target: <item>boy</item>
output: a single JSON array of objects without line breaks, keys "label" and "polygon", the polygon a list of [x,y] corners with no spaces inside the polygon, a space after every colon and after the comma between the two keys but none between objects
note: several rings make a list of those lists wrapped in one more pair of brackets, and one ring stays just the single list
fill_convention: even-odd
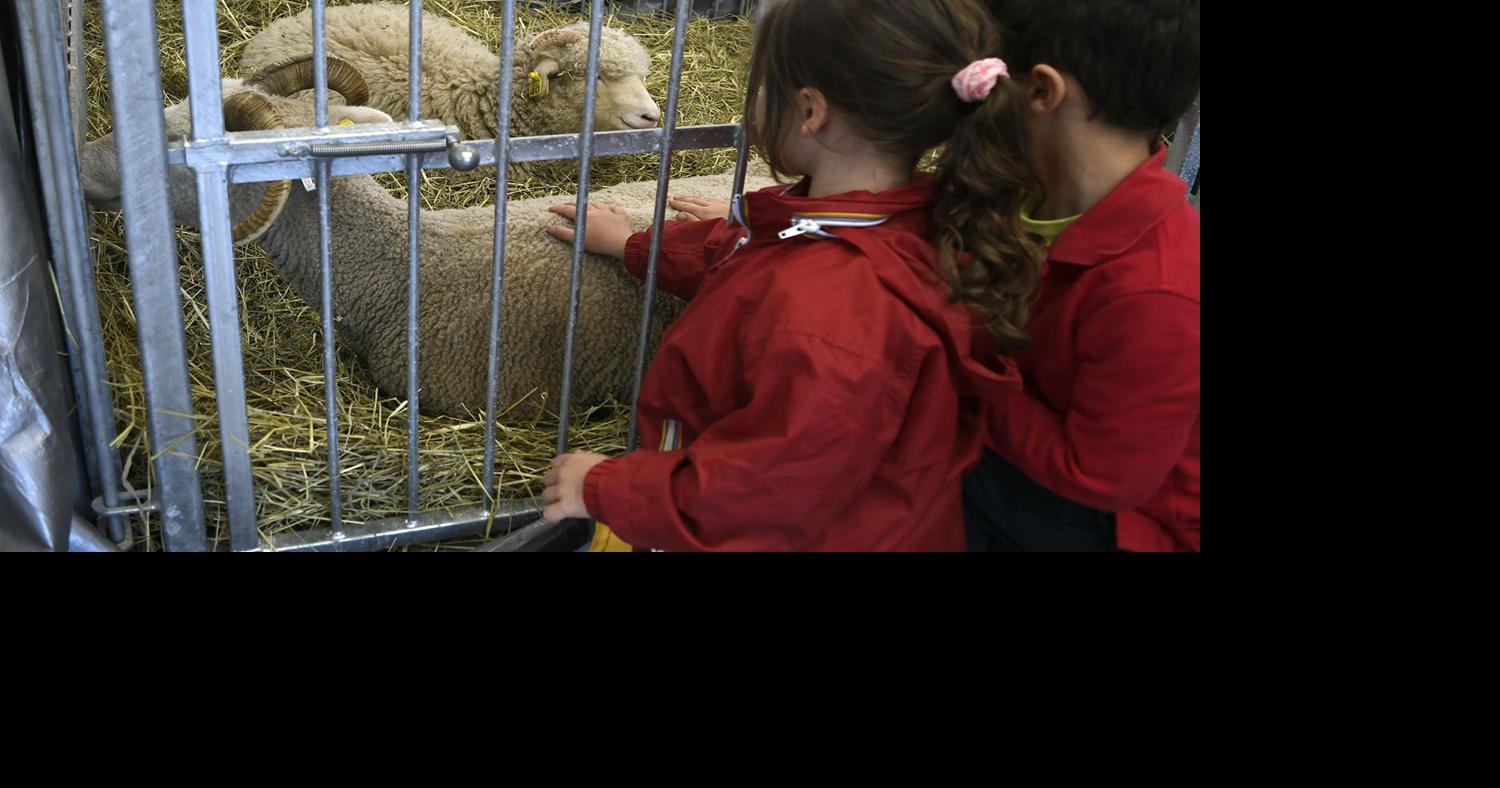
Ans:
[{"label": "boy", "polygon": [[1018,356],[1027,392],[991,402],[987,420],[989,450],[965,482],[965,525],[971,550],[1201,550],[1199,496],[1199,218],[1185,197],[1186,185],[1162,167],[1166,153],[1157,140],[1192,105],[1199,88],[1199,3],[1194,0],[990,0],[991,10],[1007,33],[1010,74],[1024,87],[1031,154],[1042,188],[1022,219],[1049,247],[1028,331],[1033,343]]}]

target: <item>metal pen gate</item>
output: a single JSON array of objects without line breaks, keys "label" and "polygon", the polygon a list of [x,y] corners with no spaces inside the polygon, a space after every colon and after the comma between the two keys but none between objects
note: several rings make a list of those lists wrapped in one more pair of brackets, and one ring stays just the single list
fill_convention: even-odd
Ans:
[{"label": "metal pen gate", "polygon": [[[653,226],[658,235],[664,219],[669,164],[674,149],[739,148],[736,192],[743,183],[746,145],[740,125],[675,128],[689,2],[677,2],[669,95],[662,128],[593,133],[599,51],[605,0],[588,0],[590,50],[582,133],[509,139],[516,1],[504,1],[497,140],[462,142],[457,128],[433,120],[329,128],[324,0],[312,1],[316,128],[239,134],[224,129],[215,0],[184,0],[182,7],[192,125],[191,139],[169,143],[165,136],[154,2],[101,0],[111,104],[121,172],[121,195],[158,487],[150,500],[133,500],[120,489],[118,462],[108,444],[114,430],[89,258],[88,221],[75,164],[82,99],[64,61],[64,18],[77,18],[79,8],[53,0],[19,0],[34,92],[39,98],[35,120],[44,162],[43,176],[61,288],[68,306],[75,385],[84,404],[90,465],[98,468],[96,509],[116,540],[124,538],[124,517],[149,510],[160,516],[167,550],[208,550],[189,390],[172,219],[164,203],[168,166],[187,165],[196,176],[231,550],[366,550],[520,528],[490,548],[519,549],[546,539],[554,528],[540,521],[540,500],[497,501],[495,485],[495,405],[504,274],[507,167],[509,163],[578,159],[578,237],[573,250],[557,451],[568,451],[574,347],[580,301],[586,200],[593,157],[659,152],[661,164]],[[263,537],[256,527],[228,192],[229,184],[316,178],[318,195],[328,455],[332,485],[330,527]],[[336,176],[405,170],[408,189],[408,516],[357,524],[343,522],[340,499],[331,272],[328,179]],[[419,170],[449,167],[455,161],[467,166],[496,165],[498,175],[484,467],[485,505],[441,513],[418,512],[418,276]],[[421,0],[410,2],[410,118],[421,118]],[[652,244],[633,398],[638,397],[647,346],[659,247]]]},{"label": "metal pen gate", "polygon": [[[81,0],[17,0],[45,203],[59,290],[67,308],[68,351],[96,513],[116,543],[128,538],[127,516],[149,511],[161,517],[164,547],[175,552],[208,550],[189,387],[172,218],[165,201],[168,166],[189,166],[196,176],[231,550],[366,550],[516,529],[486,549],[528,549],[555,537],[559,528],[540,521],[540,500],[498,501],[495,484],[495,417],[504,269],[507,167],[510,163],[571,159],[579,160],[577,237],[573,249],[557,450],[567,451],[587,199],[593,157],[658,152],[661,160],[635,373],[629,450],[638,438],[633,416],[646,361],[671,158],[674,149],[738,148],[734,193],[743,190],[747,149],[743,125],[676,127],[687,20],[694,9],[747,12],[747,0],[680,0],[674,3],[676,20],[667,104],[661,129],[593,132],[604,0],[568,0],[588,7],[590,47],[581,133],[509,139],[516,0],[504,0],[497,139],[462,142],[457,128],[432,120],[329,128],[324,0],[312,0],[316,128],[240,133],[224,131],[216,0],[182,0],[192,126],[191,140],[169,142],[165,135],[155,2],[101,0],[112,113],[118,149],[127,243],[157,485],[149,501],[122,490],[119,458],[110,445],[114,424],[89,252],[89,220],[80,185],[76,153],[82,141]],[[330,527],[263,537],[256,526],[228,188],[233,184],[303,179],[317,179],[322,289],[321,305],[331,493]],[[328,179],[339,175],[405,171],[408,190],[408,516],[345,524],[340,502]],[[484,471],[485,505],[441,513],[418,511],[418,237],[420,170],[474,163],[497,166]],[[1169,166],[1192,184],[1198,168],[1197,104],[1179,127]],[[421,0],[410,0],[410,118],[421,118]],[[635,0],[627,5],[663,9],[667,0]]]}]

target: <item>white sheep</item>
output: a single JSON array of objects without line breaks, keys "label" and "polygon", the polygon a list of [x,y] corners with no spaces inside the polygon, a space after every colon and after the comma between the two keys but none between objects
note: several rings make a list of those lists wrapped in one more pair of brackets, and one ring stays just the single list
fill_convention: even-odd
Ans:
[{"label": "white sheep", "polygon": [[[494,211],[492,206],[422,212],[420,228],[420,410],[426,414],[464,415],[482,411],[486,395]],[[330,184],[334,308],[338,329],[367,366],[373,380],[387,395],[406,396],[407,258],[407,204],[367,175],[332,178]],[[554,404],[559,393],[566,324],[571,248],[545,235],[545,228],[559,221],[547,208],[567,198],[552,197],[509,202],[499,398],[502,408],[537,392],[518,413],[532,413],[543,396]],[[584,264],[573,393],[578,405],[628,397],[631,392],[643,286],[616,261],[589,254]],[[236,243],[257,240],[298,294],[316,308],[322,302],[316,194],[280,183],[232,185],[230,193]],[[287,94],[306,87],[309,68],[295,62],[265,78],[222,80],[227,128],[233,131],[309,124],[313,111],[311,102],[263,92],[268,84]],[[81,160],[84,187],[92,203],[109,206],[119,198],[119,176],[112,133],[86,145]],[[598,191],[592,197],[624,206],[637,230],[649,227],[657,184],[637,181]],[[193,173],[175,166],[170,173],[172,214],[178,223],[197,226],[198,216]],[[673,193],[727,198],[732,187],[732,173],[676,180]],[[390,123],[389,115],[368,107],[330,105],[330,122]],[[651,341],[656,346],[666,325],[680,312],[683,303],[664,293],[657,298]],[[346,95],[359,94],[358,72],[330,66],[330,86]],[[189,104],[184,102],[165,110],[167,133],[186,133],[190,127]],[[747,177],[747,190],[773,185],[766,175]]]},{"label": "white sheep", "polygon": [[[493,139],[496,135],[500,57],[467,31],[436,15],[422,14],[422,114],[459,127],[467,139]],[[589,41],[587,22],[541,32],[517,48],[514,64],[511,137],[581,132]],[[370,105],[399,120],[406,117],[409,96],[408,59],[409,8],[377,3],[333,7],[326,10],[327,53],[352,65],[364,76],[370,91]],[[599,131],[649,128],[657,125],[662,113],[644,85],[651,68],[651,56],[633,35],[607,26],[601,35],[595,129]],[[240,57],[240,74],[256,73],[313,51],[310,10],[274,21],[250,40]]]}]

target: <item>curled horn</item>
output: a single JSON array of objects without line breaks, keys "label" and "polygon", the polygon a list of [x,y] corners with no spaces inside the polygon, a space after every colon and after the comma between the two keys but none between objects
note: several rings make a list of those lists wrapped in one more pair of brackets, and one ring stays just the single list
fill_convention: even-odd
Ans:
[{"label": "curled horn", "polygon": [[[247,85],[260,88],[275,95],[288,96],[314,86],[314,67],[312,55],[303,55],[269,66],[246,80]],[[335,57],[326,57],[328,86],[343,96],[347,105],[365,105],[369,99],[368,85],[358,70],[347,62]]]},{"label": "curled horn", "polygon": [[[232,132],[284,128],[284,124],[272,104],[262,95],[253,91],[243,91],[235,94],[226,100],[223,108],[225,129]],[[235,244],[247,243],[261,236],[273,223],[289,199],[292,182],[284,180],[266,183],[266,195],[259,206],[247,217],[232,228],[232,237]]]}]

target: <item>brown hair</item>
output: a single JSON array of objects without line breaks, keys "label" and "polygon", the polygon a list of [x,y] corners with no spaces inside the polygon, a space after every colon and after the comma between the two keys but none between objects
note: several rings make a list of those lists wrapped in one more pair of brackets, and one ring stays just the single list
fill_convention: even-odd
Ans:
[{"label": "brown hair", "polygon": [[973,61],[999,56],[1000,34],[988,13],[974,0],[777,0],[766,7],[758,27],[747,89],[746,117],[754,119],[755,95],[764,90],[763,128],[750,128],[752,138],[776,173],[787,172],[777,144],[794,121],[793,98],[804,87],[817,88],[862,137],[909,161],[914,169],[924,153],[945,145],[937,165],[935,202],[936,242],[955,299],[981,315],[995,334],[1000,352],[1013,353],[1025,346],[1030,298],[1039,278],[1039,259],[1020,226],[1019,209],[1034,180],[1026,152],[1020,87],[1003,77],[986,99],[969,104],[959,99],[950,81]]}]

